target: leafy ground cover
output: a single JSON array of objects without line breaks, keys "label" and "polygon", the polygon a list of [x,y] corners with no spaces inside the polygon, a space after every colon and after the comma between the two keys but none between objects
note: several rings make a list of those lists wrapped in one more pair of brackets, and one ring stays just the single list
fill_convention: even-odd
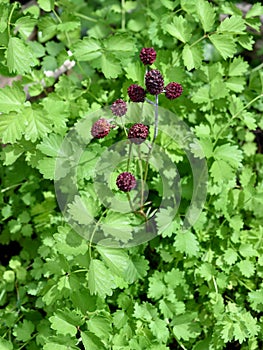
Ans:
[{"label": "leafy ground cover", "polygon": [[[0,4],[0,74],[13,84],[0,89],[1,188],[0,283],[0,350],[130,349],[257,350],[263,348],[263,227],[263,213],[262,100],[263,88],[261,35],[260,30],[263,7],[255,1],[244,8],[234,1],[179,0],[129,1],[40,0],[26,3],[2,0]],[[138,59],[142,47],[153,47],[158,54],[151,68],[161,70],[165,85],[175,81],[184,87],[181,97],[170,101],[163,93],[159,98],[160,114],[160,132],[156,138],[155,163],[149,165],[148,182],[150,209],[159,209],[162,197],[168,200],[156,216],[157,232],[128,247],[131,229],[139,225],[138,216],[106,210],[94,188],[94,176],[101,176],[99,184],[104,183],[103,175],[94,171],[98,160],[107,161],[103,152],[125,140],[125,131],[142,115],[149,125],[149,139],[154,138],[154,106],[149,103],[128,104],[127,118],[114,119],[116,125],[104,139],[93,139],[90,133],[93,122],[104,113],[108,119],[112,118],[110,106],[118,99],[129,101],[127,90],[132,83],[144,86],[145,65]],[[201,214],[198,205],[187,212],[191,198],[196,198],[195,175],[186,155],[186,149],[199,161],[205,158],[208,174],[206,188],[201,187],[205,198]],[[104,237],[118,228],[119,240],[127,245],[123,249],[112,248],[110,244],[98,245],[85,239],[91,220],[86,214],[86,208],[101,225]],[[181,179],[174,183],[177,214],[170,224],[170,199],[161,183],[158,168],[165,158],[173,164],[172,172],[164,171],[167,182],[174,180],[174,171],[178,172]],[[124,202],[124,195],[116,188],[115,177],[127,167],[116,156],[123,152],[116,145],[111,160],[119,164],[109,186],[115,197]],[[80,140],[83,144],[80,160],[74,168]],[[80,194],[68,190],[73,178]],[[182,228],[186,216],[192,225]],[[140,174],[140,166],[136,163],[132,169]],[[187,144],[180,141],[188,139],[189,131],[193,136]],[[168,129],[174,122],[173,115],[176,119],[176,128]],[[190,220],[197,212],[198,220]],[[188,125],[187,134],[182,125]]]}]

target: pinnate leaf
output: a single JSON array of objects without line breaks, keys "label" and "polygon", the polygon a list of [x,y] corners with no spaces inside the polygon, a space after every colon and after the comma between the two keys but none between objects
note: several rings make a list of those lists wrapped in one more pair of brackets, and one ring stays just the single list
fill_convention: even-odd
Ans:
[{"label": "pinnate leaf", "polygon": [[201,22],[203,28],[206,33],[212,29],[215,22],[215,12],[211,4],[206,1],[202,0],[200,0],[196,2],[196,6],[197,14]]}]

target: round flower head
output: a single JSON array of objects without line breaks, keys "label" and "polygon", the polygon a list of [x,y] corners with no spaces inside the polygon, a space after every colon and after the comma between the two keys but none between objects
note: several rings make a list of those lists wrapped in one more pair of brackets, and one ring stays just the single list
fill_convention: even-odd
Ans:
[{"label": "round flower head", "polygon": [[121,116],[125,115],[127,111],[127,107],[126,102],[121,99],[117,99],[111,106],[111,110],[114,115],[118,116],[122,117]]},{"label": "round flower head", "polygon": [[183,90],[182,86],[178,83],[174,82],[170,82],[165,88],[165,96],[169,99],[175,99],[181,96]]},{"label": "round flower head", "polygon": [[136,144],[140,144],[145,141],[149,133],[149,131],[148,126],[145,125],[140,123],[136,123],[138,124],[135,124],[130,128],[128,133],[128,137],[131,141],[131,142]]},{"label": "round flower head", "polygon": [[164,86],[164,82],[163,77],[159,70],[154,69],[149,71],[148,71],[145,76],[145,82],[146,88],[149,93],[153,95],[157,95],[163,92]]},{"label": "round flower head", "polygon": [[146,65],[151,65],[156,59],[156,51],[152,48],[143,48],[140,53],[140,58],[143,64]]},{"label": "round flower head", "polygon": [[143,102],[145,101],[145,97],[146,93],[144,89],[140,86],[135,84],[133,84],[129,86],[128,91],[129,98],[134,102]]},{"label": "round flower head", "polygon": [[91,130],[91,134],[93,137],[98,139],[103,138],[109,134],[111,127],[109,123],[106,119],[102,118],[101,118],[93,124]]},{"label": "round flower head", "polygon": [[127,172],[123,172],[118,176],[116,180],[116,184],[119,189],[124,192],[128,192],[135,188],[136,184],[136,180],[134,176],[131,173]]}]

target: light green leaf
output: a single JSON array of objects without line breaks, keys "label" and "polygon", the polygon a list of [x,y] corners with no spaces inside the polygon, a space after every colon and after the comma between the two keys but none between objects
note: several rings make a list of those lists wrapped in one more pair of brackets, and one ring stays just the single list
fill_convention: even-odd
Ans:
[{"label": "light green leaf", "polygon": [[149,327],[154,336],[159,340],[157,341],[163,342],[161,343],[166,343],[169,337],[169,331],[167,327],[167,323],[165,321],[158,318],[158,319],[155,320],[150,322]]},{"label": "light green leaf", "polygon": [[212,164],[211,168],[210,169],[211,176],[214,178],[214,181],[218,182],[231,180],[235,175],[235,171],[234,170],[226,161],[220,160],[215,160]]},{"label": "light green leaf", "polygon": [[184,63],[184,64],[187,68],[187,70],[191,70],[195,68],[196,69],[200,67],[202,63],[203,55],[202,50],[197,46],[190,47],[187,43],[183,48],[182,55]]},{"label": "light green leaf", "polygon": [[32,18],[28,16],[24,16],[26,17],[20,17],[15,23],[15,29],[18,30],[21,35],[25,40],[29,37],[33,30],[37,22],[37,20]]},{"label": "light green leaf", "polygon": [[[92,207],[92,203],[88,203],[90,204],[88,207],[86,206],[83,198],[79,196],[75,196],[73,203],[68,204],[68,212],[75,221],[82,225],[87,225],[91,223],[93,221],[94,217]],[[92,211],[89,210],[91,209]]]},{"label": "light green leaf", "polygon": [[7,5],[3,3],[4,4],[0,4],[0,33],[3,33],[7,27],[8,21],[8,7]]},{"label": "light green leaf", "polygon": [[263,289],[257,289],[259,290],[252,291],[248,293],[248,299],[253,310],[260,312],[262,312],[263,310]]},{"label": "light green leaf", "polygon": [[35,328],[34,324],[31,321],[24,319],[23,322],[17,323],[19,324],[15,327],[13,332],[16,337],[17,340],[21,341],[26,342],[31,338],[31,334],[32,334]]},{"label": "light green leaf", "polygon": [[101,45],[99,41],[92,38],[84,37],[83,40],[77,42],[73,47],[73,53],[75,57],[78,61],[88,61],[92,60],[97,59],[102,55],[101,50]]},{"label": "light green leaf", "polygon": [[132,52],[136,51],[136,48],[134,40],[131,36],[124,34],[116,34],[114,35],[109,37],[104,43],[105,49],[110,52],[115,52],[116,54],[117,55],[122,53],[123,52]]},{"label": "light green leaf", "polygon": [[129,263],[128,267],[126,271],[126,280],[130,283],[132,283],[138,279],[141,278],[145,277],[147,275],[147,271],[149,268],[149,262],[143,256],[139,257],[135,257],[129,261]]},{"label": "light green leaf", "polygon": [[24,110],[24,114],[26,121],[25,139],[34,142],[38,139],[44,136],[52,130],[51,123],[50,119],[46,116],[45,116],[41,110],[35,110],[31,108],[27,108]]},{"label": "light green leaf", "polygon": [[12,343],[2,338],[0,338],[0,349],[3,350],[13,350],[13,346]]},{"label": "light green leaf", "polygon": [[112,332],[112,322],[110,318],[111,317],[101,316],[92,316],[87,322],[88,329],[97,336],[101,339],[108,341]]},{"label": "light green leaf", "polygon": [[133,229],[131,225],[129,216],[112,211],[108,211],[108,213],[106,217],[102,220],[101,221],[101,226],[106,236],[111,236],[115,239],[119,239],[123,242],[127,242],[128,240],[132,238],[132,229]]},{"label": "light green leaf", "polygon": [[192,256],[196,256],[199,250],[199,245],[197,240],[193,233],[189,232],[191,231],[187,231],[185,232],[178,232],[176,235],[175,241],[174,242],[174,246],[176,249],[178,251],[187,255]]},{"label": "light green leaf", "polygon": [[232,62],[231,62],[229,66],[229,70],[228,75],[231,76],[242,76],[248,72],[249,65],[248,64],[246,61],[244,61],[242,57],[235,57]]},{"label": "light green leaf", "polygon": [[38,0],[38,5],[39,3],[40,8],[47,12],[49,12],[53,10],[54,8],[54,0]]},{"label": "light green leaf", "polygon": [[37,64],[37,62],[32,53],[29,47],[25,45],[23,41],[20,39],[15,37],[11,37],[9,40],[8,47],[6,52],[7,64],[8,67],[10,72],[14,72],[18,74],[22,74],[27,73],[31,71],[31,67]]},{"label": "light green leaf", "polygon": [[43,350],[72,350],[78,349],[80,348],[71,347],[70,346],[70,349],[68,345],[62,345],[56,342],[49,342],[44,345]]},{"label": "light green leaf", "polygon": [[75,336],[77,332],[77,327],[68,322],[59,315],[55,314],[55,316],[48,317],[51,323],[51,328],[57,331],[58,334],[62,334],[65,335],[69,334],[71,336]]},{"label": "light green leaf", "polygon": [[94,334],[90,332],[81,332],[81,336],[82,342],[84,346],[85,350],[105,350],[105,346],[104,345],[98,337]]},{"label": "light green leaf", "polygon": [[97,246],[96,248],[111,271],[117,275],[123,278],[125,278],[125,273],[128,267],[130,260],[128,254],[123,250],[119,249],[109,248],[101,246]]},{"label": "light green leaf", "polygon": [[19,115],[14,113],[9,113],[11,114],[2,114],[0,118],[0,139],[1,137],[3,143],[13,143],[18,140],[20,140],[22,136],[25,131],[26,127],[25,122],[26,124],[26,120],[23,114]]},{"label": "light green leaf", "polygon": [[11,111],[19,111],[23,105],[25,101],[26,97],[24,91],[20,88],[17,86],[13,85],[12,87],[8,86],[5,87],[0,89],[0,109],[1,113],[8,113]]},{"label": "light green leaf", "polygon": [[56,158],[45,157],[39,161],[37,167],[45,179],[49,179],[52,180],[54,179],[55,171]]},{"label": "light green leaf", "polygon": [[222,22],[221,23],[217,29],[217,32],[220,33],[239,34],[243,34],[246,28],[245,23],[245,21],[239,16],[232,16],[229,18],[227,18]]},{"label": "light green leaf", "polygon": [[48,136],[43,138],[43,141],[35,147],[38,149],[44,154],[48,156],[55,157],[56,157],[60,149],[63,139],[63,137],[59,135],[55,134],[51,134]]},{"label": "light green leaf", "polygon": [[239,262],[237,265],[239,268],[242,275],[248,278],[254,275],[255,271],[255,267],[253,263],[250,260],[246,259]]},{"label": "light green leaf", "polygon": [[112,295],[112,291],[116,286],[114,282],[114,277],[111,273],[109,269],[105,266],[103,262],[97,259],[92,259],[90,263],[88,275],[88,283],[89,289],[91,294],[97,294],[103,298],[107,295]]},{"label": "light green leaf", "polygon": [[171,35],[184,43],[188,42],[190,39],[192,35],[188,28],[187,21],[183,16],[177,16],[179,17],[174,16],[172,24],[168,23],[164,24],[163,29]]},{"label": "light green leaf", "polygon": [[195,338],[200,332],[199,328],[197,323],[194,322],[194,317],[195,319],[196,315],[197,314],[188,312],[182,315],[175,317],[173,321],[174,326],[173,329],[173,333],[177,339],[182,339],[186,341],[187,341],[191,338]]},{"label": "light green leaf", "polygon": [[229,57],[233,57],[236,51],[236,46],[233,37],[229,35],[221,34],[214,34],[210,36],[209,37],[209,38],[212,43],[224,59],[228,58]]},{"label": "light green leaf", "polygon": [[225,83],[228,89],[235,92],[242,92],[244,90],[246,82],[246,78],[244,77],[230,77]]},{"label": "light green leaf", "polygon": [[242,156],[242,151],[238,149],[238,146],[232,145],[231,145],[228,143],[217,147],[216,148],[214,151],[214,158],[217,160],[222,160],[226,162],[231,166],[235,168],[237,168],[241,163],[243,157]]},{"label": "light green leaf", "polygon": [[107,54],[103,54],[101,57],[101,69],[103,73],[107,79],[114,78],[112,79],[116,78],[121,74],[122,70],[121,66],[119,62],[114,56]]},{"label": "light green leaf", "polygon": [[262,3],[261,5],[259,1],[258,3],[255,3],[250,9],[247,13],[246,16],[246,18],[249,18],[257,16],[262,16],[263,12],[263,8]]},{"label": "light green leaf", "polygon": [[235,250],[231,249],[233,248],[228,248],[224,253],[224,259],[228,265],[233,265],[236,261],[238,257],[238,255]]},{"label": "light green leaf", "polygon": [[197,14],[201,22],[203,28],[205,32],[206,32],[210,31],[213,27],[215,22],[215,13],[214,9],[211,4],[204,0],[199,0],[196,2],[196,6]]}]

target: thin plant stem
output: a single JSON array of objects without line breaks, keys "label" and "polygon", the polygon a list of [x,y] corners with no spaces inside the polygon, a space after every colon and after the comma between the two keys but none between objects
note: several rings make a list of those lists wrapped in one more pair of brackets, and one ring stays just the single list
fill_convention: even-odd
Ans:
[{"label": "thin plant stem", "polygon": [[97,229],[104,215],[108,210],[109,209],[105,209],[104,211],[97,222],[96,223],[92,233],[91,236],[89,244],[89,253],[90,259],[92,258],[91,253],[92,244],[93,240],[94,237]]},{"label": "thin plant stem", "polygon": [[121,29],[124,30],[125,30],[126,23],[126,19],[125,6],[125,0],[121,0],[121,8],[122,8],[121,12],[122,16],[121,21]]},{"label": "thin plant stem", "polygon": [[11,23],[11,21],[13,14],[14,11],[16,6],[16,3],[14,3],[10,12],[8,19],[8,37],[12,36],[11,35],[10,27]]},{"label": "thin plant stem", "polygon": [[158,134],[158,95],[156,95],[155,98],[155,117],[154,130],[154,134],[153,139],[150,146],[147,156],[145,170],[144,180],[146,183],[147,175],[148,175],[149,161],[154,145],[155,140]]},{"label": "thin plant stem", "polygon": [[141,145],[140,144],[138,148],[139,158],[139,166],[140,170],[141,184],[141,200],[140,207],[142,211],[144,199],[144,186],[143,171],[142,162],[141,147],[140,147]]},{"label": "thin plant stem", "polygon": [[97,21],[98,20],[91,17],[87,16],[77,12],[75,12],[74,15],[86,20],[92,22],[96,23]]},{"label": "thin plant stem", "polygon": [[132,144],[130,141],[129,143],[128,157],[127,166],[127,173],[129,170],[130,163],[131,157],[132,148]]},{"label": "thin plant stem", "polygon": [[232,121],[236,118],[246,109],[252,104],[262,97],[263,97],[263,94],[260,94],[248,103],[240,110],[230,118],[229,122],[224,125],[224,126],[219,132],[216,138],[214,144],[214,148],[217,143],[220,137],[225,130],[231,125]]},{"label": "thin plant stem", "polygon": [[134,212],[135,212],[135,210],[132,203],[131,198],[129,193],[127,191],[126,195],[127,193],[127,196],[131,210]]},{"label": "thin plant stem", "polygon": [[[53,9],[52,11],[54,15],[57,19],[60,24],[61,24],[63,23],[61,19],[55,10]],[[65,31],[64,33],[66,37],[68,44],[69,48],[71,45],[71,41],[67,32]]]}]

